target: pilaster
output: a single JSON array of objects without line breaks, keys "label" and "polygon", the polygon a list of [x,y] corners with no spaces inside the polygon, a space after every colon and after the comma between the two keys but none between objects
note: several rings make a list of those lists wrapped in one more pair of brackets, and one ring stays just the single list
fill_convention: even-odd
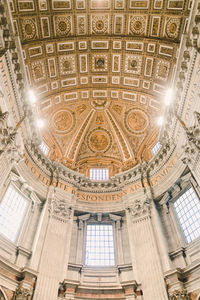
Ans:
[{"label": "pilaster", "polygon": [[[59,284],[66,276],[69,253],[70,242],[71,236],[73,217],[73,199],[58,199],[56,196],[56,192],[51,186],[49,192],[44,208],[43,223],[40,228],[40,235],[38,241],[38,246],[40,249],[40,258],[35,257],[36,260],[33,259],[33,263],[38,264],[37,269],[39,274],[37,280],[36,290],[35,291],[34,300],[42,300],[46,299],[51,300],[55,300],[58,294]],[[38,257],[39,253],[36,253]]]},{"label": "pilaster", "polygon": [[152,209],[153,204],[146,198],[143,197],[143,199],[129,199],[129,204],[127,208],[127,213],[128,217],[131,221],[131,230],[130,243],[134,244],[135,254],[135,264],[133,264],[133,270],[135,267],[140,275],[139,282],[141,282],[144,299],[153,300],[157,299],[162,300],[166,300],[168,299],[162,270],[162,266],[160,258],[159,251],[157,246],[155,233],[153,228],[152,219]]}]

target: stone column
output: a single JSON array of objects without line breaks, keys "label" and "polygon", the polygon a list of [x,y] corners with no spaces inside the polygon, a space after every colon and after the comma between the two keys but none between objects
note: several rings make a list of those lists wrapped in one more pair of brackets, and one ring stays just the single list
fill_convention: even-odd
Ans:
[{"label": "stone column", "polygon": [[72,200],[56,199],[53,187],[50,187],[49,192],[42,217],[41,223],[39,227],[38,237],[35,242],[36,250],[33,254],[33,258],[31,262],[31,266],[32,268],[37,266],[38,275],[34,297],[33,300],[45,300],[43,299],[53,300],[57,299],[58,295],[59,284],[66,276],[69,253],[73,218]]},{"label": "stone column", "polygon": [[153,300],[157,299],[162,300],[167,300],[168,298],[162,271],[161,260],[156,242],[156,238],[153,226],[152,219],[152,204],[149,203],[148,199],[131,199],[131,203],[127,210],[127,219],[129,219],[129,226],[131,226],[131,230],[130,243],[134,249],[135,254],[134,262],[137,266],[133,265],[133,270],[135,267],[139,275],[139,282],[142,288],[144,300]]}]

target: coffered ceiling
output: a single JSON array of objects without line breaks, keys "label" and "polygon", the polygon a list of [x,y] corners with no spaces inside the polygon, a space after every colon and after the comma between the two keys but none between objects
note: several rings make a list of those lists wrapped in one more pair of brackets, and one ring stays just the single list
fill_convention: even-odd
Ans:
[{"label": "coffered ceiling", "polygon": [[68,167],[86,174],[88,169],[92,166],[109,166],[111,175],[132,167],[141,161],[141,157],[148,161],[152,156],[152,148],[157,141],[158,133],[157,119],[163,112],[163,104],[165,91],[170,87],[181,37],[186,27],[192,1],[176,0],[73,0],[15,0],[10,1],[14,27],[16,32],[20,36],[28,79],[37,96],[37,105],[38,115],[45,120],[45,125],[42,131],[44,141],[50,149],[49,154],[50,159],[59,161]]}]

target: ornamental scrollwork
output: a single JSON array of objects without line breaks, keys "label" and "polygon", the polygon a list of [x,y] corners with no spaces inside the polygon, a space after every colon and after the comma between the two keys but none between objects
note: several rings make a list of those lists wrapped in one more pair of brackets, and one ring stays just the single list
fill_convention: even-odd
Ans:
[{"label": "ornamental scrollwork", "polygon": [[142,217],[146,215],[150,215],[150,203],[149,199],[141,200],[143,199],[136,199],[134,202],[128,209],[130,213],[133,218]]},{"label": "ornamental scrollwork", "polygon": [[189,300],[189,297],[186,290],[175,290],[170,296],[170,300]]},{"label": "ornamental scrollwork", "polygon": [[68,201],[64,199],[60,200],[54,200],[52,204],[52,214],[56,217],[64,219],[70,219],[72,215],[72,207],[70,206],[69,205]]},{"label": "ornamental scrollwork", "polygon": [[19,284],[14,293],[12,300],[29,300],[31,299],[31,295],[30,291],[27,291],[29,290],[23,288],[21,285],[22,284]]},{"label": "ornamental scrollwork", "polygon": [[13,127],[9,127],[7,123],[9,113],[7,112],[2,113],[0,110],[0,157],[5,152],[12,163],[13,161],[17,162],[24,157],[22,155],[20,152],[20,149],[16,142],[18,132],[17,131],[18,127],[14,128]]}]

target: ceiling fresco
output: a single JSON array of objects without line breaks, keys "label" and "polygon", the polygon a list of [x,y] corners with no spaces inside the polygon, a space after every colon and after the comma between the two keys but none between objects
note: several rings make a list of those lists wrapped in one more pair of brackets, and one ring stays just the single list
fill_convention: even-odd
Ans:
[{"label": "ceiling fresco", "polygon": [[89,167],[109,167],[111,175],[131,168],[143,160],[149,161],[152,157],[152,148],[157,141],[159,131],[157,120],[163,112],[164,95],[171,84],[177,58],[181,35],[185,31],[192,1],[174,0],[139,0],[50,0],[14,0],[10,2],[15,32],[20,36],[28,80],[37,97],[37,115],[45,120],[45,126],[41,130],[44,141],[50,150],[48,156],[52,160],[56,160],[70,168],[81,172],[87,175]]}]

